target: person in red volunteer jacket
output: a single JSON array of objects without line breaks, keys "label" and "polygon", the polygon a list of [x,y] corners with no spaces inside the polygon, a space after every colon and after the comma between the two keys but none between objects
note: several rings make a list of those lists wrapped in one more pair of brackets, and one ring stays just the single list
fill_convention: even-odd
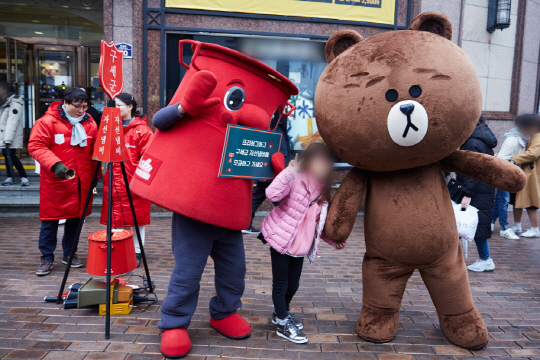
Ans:
[{"label": "person in red volunteer jacket", "polygon": [[[132,95],[127,93],[122,93],[115,98],[116,106],[120,110],[124,132],[127,160],[124,162],[129,182],[133,176],[141,158],[148,147],[150,143],[153,133],[147,124],[146,117],[137,112],[137,103]],[[113,164],[113,190],[112,223],[113,228],[127,227],[134,232],[134,241],[137,258],[137,264],[140,266],[141,257],[139,245],[134,227],[134,224],[120,163],[117,162]],[[150,224],[150,211],[151,203],[135,194],[132,194],[133,202],[136,212],[136,216],[140,231],[141,239],[144,246],[145,240],[145,225]],[[103,179],[104,183],[103,202],[100,222],[105,225],[107,224],[108,194],[110,187],[108,181],[108,172]]]},{"label": "person in red volunteer jacket", "polygon": [[[76,230],[79,224],[86,197],[90,189],[92,177],[97,163],[92,160],[92,154],[97,135],[97,126],[91,116],[86,113],[88,105],[88,98],[85,92],[77,88],[70,88],[65,91],[63,102],[53,102],[44,116],[37,121],[33,127],[28,146],[29,154],[41,165],[40,200],[39,218],[42,222],[39,238],[39,248],[42,254],[40,266],[35,273],[39,276],[47,275],[53,269],[54,253],[57,243],[58,223],[60,219],[66,219],[64,234],[62,241],[63,255],[62,263],[66,265],[75,239]],[[83,263],[75,255],[72,261],[72,267],[82,267]],[[70,178],[68,169],[74,170],[74,176]],[[90,205],[87,215],[91,213]]]}]

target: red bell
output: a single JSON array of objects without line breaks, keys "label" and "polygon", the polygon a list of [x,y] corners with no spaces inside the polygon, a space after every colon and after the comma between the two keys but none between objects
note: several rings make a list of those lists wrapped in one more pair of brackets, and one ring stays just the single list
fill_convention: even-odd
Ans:
[{"label": "red bell", "polygon": [[[137,263],[133,239],[133,232],[128,230],[113,230],[111,242],[111,272],[112,276],[117,276],[132,271],[137,267]],[[89,235],[89,243],[87,265],[87,273],[97,276],[105,276],[107,265],[107,231],[103,230]]]}]

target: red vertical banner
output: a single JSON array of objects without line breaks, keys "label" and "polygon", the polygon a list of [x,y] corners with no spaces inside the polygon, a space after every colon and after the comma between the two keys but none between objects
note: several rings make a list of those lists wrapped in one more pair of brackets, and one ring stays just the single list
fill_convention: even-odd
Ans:
[{"label": "red vertical banner", "polygon": [[[122,121],[120,110],[115,107],[105,107],[103,113],[97,140],[93,154],[93,159],[106,163],[123,161],[127,160],[124,139]],[[123,86],[123,51],[117,49],[114,42],[108,43],[103,40],[101,42],[101,51],[99,71],[99,77],[101,86],[103,90],[109,97],[112,100],[122,92]]]},{"label": "red vertical banner", "polygon": [[100,84],[104,92],[112,99],[113,99],[121,93],[123,88],[123,51],[119,50],[115,45],[114,42],[108,43],[101,39],[101,51],[99,71]]},{"label": "red vertical banner", "polygon": [[121,115],[118,108],[105,107],[104,109],[96,143],[93,154],[93,159],[106,163],[123,161],[127,160]]}]

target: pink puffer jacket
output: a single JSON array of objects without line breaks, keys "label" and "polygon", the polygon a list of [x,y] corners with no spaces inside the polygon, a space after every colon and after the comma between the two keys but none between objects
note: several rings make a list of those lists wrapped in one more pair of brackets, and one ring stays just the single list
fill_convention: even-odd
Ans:
[{"label": "pink puffer jacket", "polygon": [[[296,235],[312,201],[316,200],[310,191],[307,180],[305,175],[301,173],[295,173],[287,168],[280,173],[266,190],[266,197],[273,202],[281,201],[279,206],[273,209],[270,213],[263,221],[261,231],[266,241],[277,251],[282,254],[286,253]],[[324,201],[323,205],[314,204],[313,206],[321,206],[321,212],[314,236],[315,241],[308,255],[308,259],[313,263],[316,256],[320,239],[324,240],[335,248],[335,243],[326,237],[323,231],[326,218],[328,203]]]}]

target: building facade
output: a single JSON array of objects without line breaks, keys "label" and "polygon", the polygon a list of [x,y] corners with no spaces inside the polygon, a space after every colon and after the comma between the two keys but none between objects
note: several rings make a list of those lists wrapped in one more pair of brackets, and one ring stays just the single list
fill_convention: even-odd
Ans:
[{"label": "building facade", "polygon": [[[100,110],[105,100],[98,81],[99,43],[101,39],[123,44],[129,51],[124,60],[124,91],[132,93],[149,117],[169,102],[186,70],[180,66],[180,60],[189,63],[192,49],[183,49],[183,59],[179,59],[179,39],[189,39],[217,43],[246,53],[277,69],[297,84],[301,93],[292,100],[297,108],[289,120],[289,131],[295,150],[301,150],[311,142],[320,140],[313,112],[313,98],[318,79],[326,64],[323,51],[325,42],[334,32],[343,29],[355,29],[365,38],[384,32],[406,29],[411,19],[422,11],[437,10],[446,14],[453,23],[453,39],[470,57],[476,68],[482,88],[484,114],[499,138],[511,127],[511,122],[518,114],[539,112],[539,71],[540,29],[536,22],[540,17],[540,0],[277,0],[273,1],[229,0],[52,0],[44,1],[26,0],[18,4],[8,0],[0,0],[0,56],[0,79],[16,84],[18,94],[25,99],[26,135],[51,102],[58,98],[63,88],[76,85],[88,88],[95,106]],[[496,3],[508,3],[510,26],[490,33],[487,28],[490,6]]]},{"label": "building facade", "polygon": [[[323,54],[324,41],[335,32],[342,29],[354,29],[366,38],[382,32],[406,29],[412,18],[423,11],[436,10],[445,13],[453,23],[453,39],[470,57],[478,73],[483,93],[483,113],[499,138],[512,126],[511,122],[518,114],[539,112],[539,66],[540,30],[535,20],[540,18],[540,0],[507,0],[510,4],[510,27],[490,33],[487,29],[490,0],[376,0],[373,4],[392,5],[391,22],[385,12],[386,18],[363,19],[361,11],[370,8],[359,6],[360,21],[337,19],[324,8],[317,15],[309,5],[314,1],[296,1],[293,9],[284,15],[275,6],[259,9],[237,6],[246,1],[209,2],[202,0],[183,1],[171,0],[104,0],[104,39],[133,44],[133,59],[126,59],[126,91],[132,91],[150,116],[169,102],[185,71],[179,65],[178,40],[191,39],[216,43],[248,53],[284,73],[298,85],[301,94],[294,100],[297,109],[291,118],[289,131],[296,150],[300,150],[313,141],[319,140],[313,109],[313,96],[318,78],[325,66]],[[316,0],[320,3],[333,3],[336,8],[339,3],[357,5],[362,1]],[[184,49],[184,62],[189,62],[190,49]],[[208,3],[222,3],[222,7],[212,8]],[[306,12],[302,12],[302,6],[306,6]]]}]

